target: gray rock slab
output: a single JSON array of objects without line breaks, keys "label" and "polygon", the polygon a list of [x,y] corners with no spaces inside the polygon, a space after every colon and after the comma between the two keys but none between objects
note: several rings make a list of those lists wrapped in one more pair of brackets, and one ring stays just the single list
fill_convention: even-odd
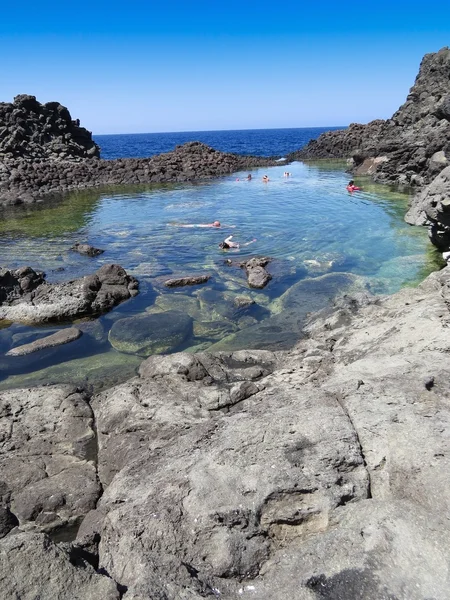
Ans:
[{"label": "gray rock slab", "polygon": [[46,348],[51,348],[69,343],[79,338],[83,334],[78,328],[72,327],[70,328],[64,329],[43,338],[38,339],[33,342],[19,346],[13,348],[6,353],[6,356],[21,356],[33,353]]},{"label": "gray rock slab", "polygon": [[2,598],[7,599],[18,598],[22,600],[51,600],[119,600],[120,596],[116,583],[106,576],[98,574],[92,566],[79,557],[75,557],[70,548],[66,548],[53,543],[48,537],[42,534],[19,533],[0,540],[0,593]]},{"label": "gray rock slab", "polygon": [[8,491],[11,510],[19,520],[21,525],[47,531],[64,528],[80,521],[85,514],[94,507],[100,493],[94,460],[96,450],[95,433],[93,427],[93,415],[85,396],[72,386],[50,386],[44,387],[0,392],[0,478]]}]

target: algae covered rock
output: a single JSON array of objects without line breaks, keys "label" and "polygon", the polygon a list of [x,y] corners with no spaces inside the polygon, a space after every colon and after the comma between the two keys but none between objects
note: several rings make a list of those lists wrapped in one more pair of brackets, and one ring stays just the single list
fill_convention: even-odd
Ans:
[{"label": "algae covered rock", "polygon": [[139,315],[122,319],[114,323],[109,334],[109,341],[114,348],[121,352],[146,356],[163,353],[173,350],[192,334],[192,318],[182,312],[174,311],[167,311],[160,313]]}]

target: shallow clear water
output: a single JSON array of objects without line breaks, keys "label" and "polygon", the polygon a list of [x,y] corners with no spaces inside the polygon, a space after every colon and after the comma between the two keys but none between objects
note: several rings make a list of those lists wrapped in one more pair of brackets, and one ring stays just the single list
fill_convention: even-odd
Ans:
[{"label": "shallow clear water", "polygon": [[[206,183],[81,192],[68,195],[61,203],[9,210],[0,223],[0,264],[12,268],[26,264],[45,271],[49,282],[72,279],[92,272],[105,263],[118,263],[140,280],[140,294],[94,322],[84,323],[85,333],[80,339],[66,346],[27,357],[3,357],[8,349],[49,333],[52,328],[33,328],[17,324],[0,330],[0,387],[58,381],[91,382],[97,387],[111,384],[130,375],[142,359],[142,353],[125,353],[114,348],[108,339],[108,332],[118,319],[132,315],[172,310],[187,312],[194,318],[194,330],[172,349],[229,349],[252,346],[252,339],[256,347],[281,348],[291,345],[301,333],[292,322],[293,312],[318,308],[323,304],[315,299],[334,295],[337,287],[348,285],[348,280],[333,274],[348,273],[362,278],[352,284],[376,293],[391,293],[403,286],[416,283],[439,266],[439,257],[429,244],[425,230],[408,226],[403,220],[408,198],[384,187],[364,182],[364,190],[350,195],[345,188],[348,178],[341,164],[308,165],[296,163],[289,165],[290,178],[283,178],[284,166],[252,171],[253,181],[244,181],[245,173]],[[264,290],[249,290],[242,268],[235,264],[252,255],[265,255],[274,259],[268,268],[275,277]],[[169,290],[162,284],[169,276],[207,273],[213,276],[207,285]],[[105,253],[95,258],[83,257],[69,249],[77,240],[105,249]],[[234,240],[243,243],[256,239],[251,245],[227,252],[220,250],[218,244],[231,233]],[[249,297],[257,303],[244,310],[235,311],[233,302],[236,295]],[[227,225],[220,229],[180,227],[184,224],[209,223],[216,219]],[[271,180],[265,185],[261,179],[266,172]],[[269,323],[274,327],[264,329],[261,325]],[[224,262],[231,258],[231,267]]]}]

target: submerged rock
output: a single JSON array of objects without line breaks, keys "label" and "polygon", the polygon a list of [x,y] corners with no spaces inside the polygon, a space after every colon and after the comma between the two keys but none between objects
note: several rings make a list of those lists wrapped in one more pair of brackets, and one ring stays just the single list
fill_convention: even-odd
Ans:
[{"label": "submerged rock", "polygon": [[177,287],[197,285],[202,284],[207,282],[212,277],[209,275],[199,275],[197,276],[190,276],[167,280],[164,285],[167,287]]},{"label": "submerged rock", "polygon": [[72,342],[80,337],[82,333],[78,328],[72,327],[73,328],[64,329],[43,338],[38,339],[33,342],[19,346],[13,348],[6,353],[6,356],[23,356],[47,348],[51,348]]},{"label": "submerged rock", "polygon": [[82,244],[77,242],[74,245],[71,249],[79,253],[80,254],[93,257],[101,254],[104,253],[104,250],[96,248],[90,245],[86,244]]},{"label": "submerged rock", "polygon": [[109,333],[109,341],[114,348],[121,352],[143,356],[148,356],[152,354],[159,354],[174,350],[178,346],[192,334],[192,318],[183,313],[175,311],[168,311],[159,313],[139,315],[118,320],[113,325]]}]

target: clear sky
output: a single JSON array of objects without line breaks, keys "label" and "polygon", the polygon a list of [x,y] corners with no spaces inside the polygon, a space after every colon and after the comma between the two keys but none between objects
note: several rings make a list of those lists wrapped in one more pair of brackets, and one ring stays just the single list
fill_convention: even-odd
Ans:
[{"label": "clear sky", "polygon": [[10,101],[19,93],[34,94],[40,102],[56,100],[68,107],[72,115],[95,134],[112,133],[180,131],[348,125],[351,121],[365,123],[373,119],[390,117],[404,101],[417,73],[423,55],[450,44],[450,1],[379,0],[375,2],[326,0],[272,2],[248,0],[83,0],[60,2],[41,0],[4,1],[0,13],[0,101]]}]

